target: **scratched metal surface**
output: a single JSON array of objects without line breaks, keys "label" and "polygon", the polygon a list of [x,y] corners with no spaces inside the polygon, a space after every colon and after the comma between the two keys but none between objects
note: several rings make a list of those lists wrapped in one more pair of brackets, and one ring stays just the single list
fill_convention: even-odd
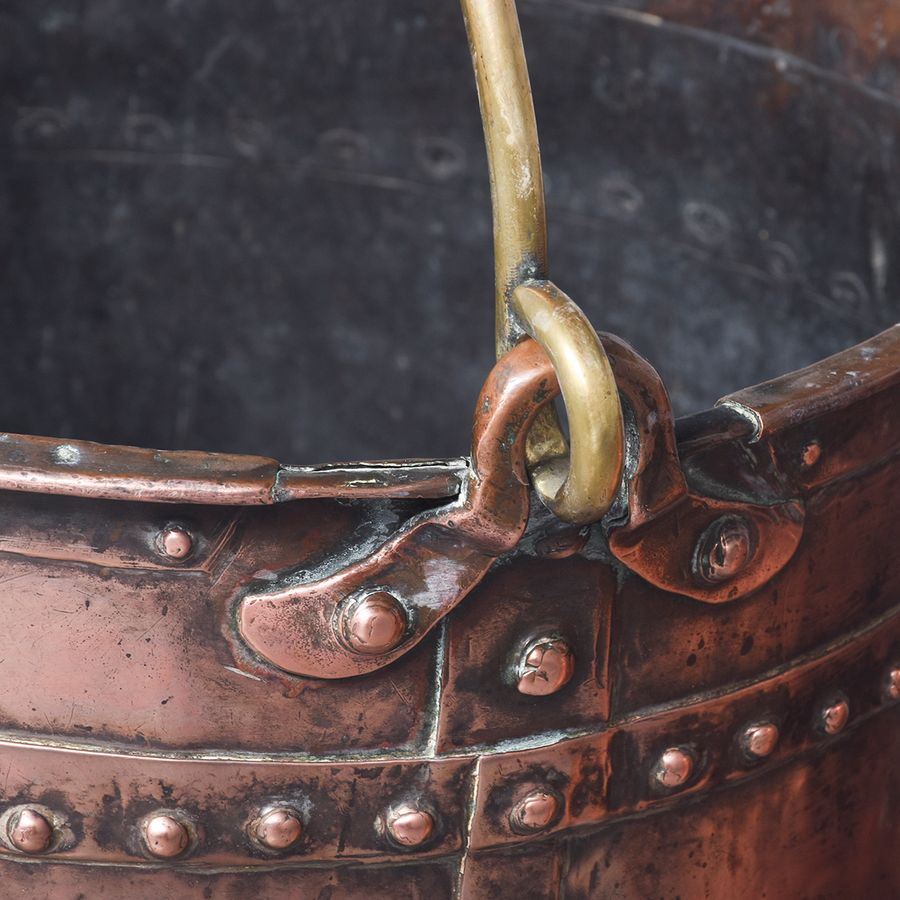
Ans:
[{"label": "scratched metal surface", "polygon": [[[152,4],[106,0],[8,0],[0,8],[0,343],[5,388],[0,406],[2,430],[158,446],[263,453],[291,462],[458,453],[466,448],[471,406],[492,356],[490,224],[486,169],[471,70],[456,0],[326,0]],[[703,408],[722,394],[819,359],[871,334],[898,318],[896,228],[900,205],[897,166],[897,106],[886,62],[876,64],[845,38],[863,25],[839,18],[820,40],[773,15],[715,21],[728,37],[695,28],[713,15],[702,3],[639,4],[673,17],[672,25],[617,13],[589,0],[523,0],[520,4],[547,174],[553,276],[588,312],[597,326],[631,340],[663,372],[679,413]],[[779,43],[798,57],[774,53]]]}]

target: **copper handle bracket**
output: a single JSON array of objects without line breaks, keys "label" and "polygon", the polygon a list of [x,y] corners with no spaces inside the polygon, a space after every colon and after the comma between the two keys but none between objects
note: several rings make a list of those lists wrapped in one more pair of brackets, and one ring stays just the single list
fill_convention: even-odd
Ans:
[{"label": "copper handle bracket", "polygon": [[[654,368],[622,340],[606,334],[602,339],[615,373],[615,379],[631,415],[632,444],[623,481],[621,516],[607,520],[609,549],[632,572],[665,591],[712,604],[735,601],[760,588],[785,567],[796,551],[804,531],[805,507],[793,480],[784,474],[765,448],[760,448],[751,466],[745,457],[751,450],[737,441],[730,444],[734,462],[720,474],[724,483],[716,485],[704,465],[704,448],[677,445],[674,419],[665,386]],[[741,486],[743,477],[752,478],[752,486]],[[718,448],[719,460],[725,448]]]},{"label": "copper handle bracket", "polygon": [[411,649],[472,590],[499,556],[515,547],[526,528],[529,510],[529,489],[525,463],[525,440],[537,413],[557,396],[560,387],[549,358],[534,341],[525,340],[503,357],[490,373],[476,407],[472,457],[458,500],[412,518],[372,555],[325,578],[269,592],[252,592],[239,600],[235,612],[236,628],[244,642],[263,659],[292,674],[331,678],[358,675],[380,669]]}]

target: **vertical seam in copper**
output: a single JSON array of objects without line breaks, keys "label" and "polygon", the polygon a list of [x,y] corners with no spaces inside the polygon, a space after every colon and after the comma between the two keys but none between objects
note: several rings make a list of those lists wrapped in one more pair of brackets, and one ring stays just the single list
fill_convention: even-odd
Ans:
[{"label": "vertical seam in copper", "polygon": [[472,770],[470,792],[467,802],[467,806],[464,836],[454,895],[454,900],[462,900],[466,865],[470,847],[472,827],[477,813],[478,792],[480,780],[482,757],[480,755],[475,758]]},{"label": "vertical seam in copper", "polygon": [[430,717],[427,737],[424,750],[426,757],[433,759],[437,758],[437,746],[440,728],[441,708],[447,652],[447,622],[444,620],[439,623],[436,633],[435,659],[433,683],[429,704],[429,711]]}]

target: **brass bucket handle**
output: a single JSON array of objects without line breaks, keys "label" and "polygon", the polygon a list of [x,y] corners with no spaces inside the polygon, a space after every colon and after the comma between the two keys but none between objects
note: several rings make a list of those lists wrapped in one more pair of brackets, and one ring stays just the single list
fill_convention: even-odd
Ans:
[{"label": "brass bucket handle", "polygon": [[494,230],[497,357],[501,357],[527,334],[535,338],[550,356],[559,379],[569,421],[571,449],[566,442],[553,406],[543,409],[529,435],[527,453],[529,474],[542,501],[562,520],[582,524],[600,519],[613,501],[621,479],[624,451],[624,432],[620,401],[609,362],[596,334],[583,312],[548,280],[546,211],[537,127],[515,0],[461,0],[475,71],[490,173]]},{"label": "brass bucket handle", "polygon": [[616,496],[624,464],[623,420],[620,398],[609,360],[596,332],[580,308],[565,294],[549,282],[526,282],[513,290],[513,305],[529,333],[546,352],[554,367],[570,423],[570,446],[567,454],[556,456],[549,452],[527,461],[534,488],[546,506],[565,522],[588,524],[608,510]]}]

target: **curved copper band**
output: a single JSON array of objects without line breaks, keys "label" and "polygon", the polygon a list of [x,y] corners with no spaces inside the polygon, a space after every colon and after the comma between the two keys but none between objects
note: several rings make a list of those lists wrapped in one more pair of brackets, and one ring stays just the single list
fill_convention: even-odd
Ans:
[{"label": "curved copper band", "polygon": [[[594,827],[763,773],[840,737],[830,736],[815,726],[833,691],[847,686],[850,713],[846,731],[895,702],[884,689],[886,671],[898,665],[894,654],[900,631],[900,608],[896,607],[836,647],[829,646],[762,680],[711,696],[686,699],[682,706],[646,710],[621,722],[589,733],[563,737],[557,734],[530,737],[524,747],[433,758],[295,760],[287,757],[211,752],[132,754],[85,744],[51,744],[7,734],[0,741],[5,768],[4,808],[30,803],[47,805],[76,835],[71,847],[47,854],[45,859],[89,863],[145,865],[134,839],[134,825],[150,811],[175,808],[194,818],[204,835],[195,853],[178,864],[197,868],[296,866],[328,859],[383,862],[409,854],[389,846],[372,825],[380,813],[398,800],[417,799],[435,811],[440,827],[432,842],[416,851],[416,857],[437,857],[530,840],[509,819],[520,798],[541,790],[559,798],[559,816],[538,834],[542,837],[574,828]],[[292,804],[304,813],[303,839],[292,854],[274,859],[254,852],[244,828],[258,809],[274,802]],[[666,747],[685,747],[696,757],[694,776],[677,789],[663,790],[653,780],[656,763]],[[765,759],[749,763],[738,740],[748,725],[762,720],[777,723],[782,738]],[[13,860],[25,858],[6,843],[0,852]],[[645,777],[634,778],[637,765]]]}]

